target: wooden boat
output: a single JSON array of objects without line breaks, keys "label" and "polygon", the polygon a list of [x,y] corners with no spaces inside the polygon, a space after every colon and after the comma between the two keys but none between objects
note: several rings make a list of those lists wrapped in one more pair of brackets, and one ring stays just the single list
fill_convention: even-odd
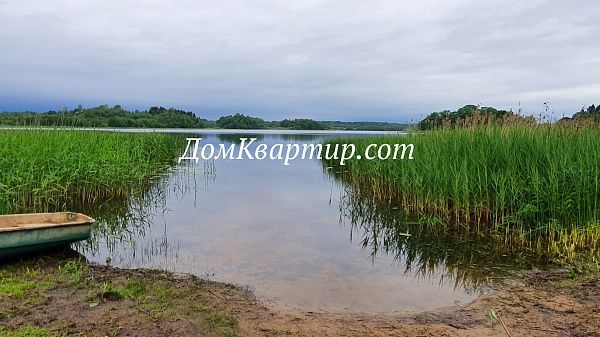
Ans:
[{"label": "wooden boat", "polygon": [[89,238],[91,232],[91,228],[95,220],[83,214],[68,212],[59,212],[57,213],[42,213],[26,214],[0,215],[0,258],[8,257],[35,251],[67,245],[71,243]]}]

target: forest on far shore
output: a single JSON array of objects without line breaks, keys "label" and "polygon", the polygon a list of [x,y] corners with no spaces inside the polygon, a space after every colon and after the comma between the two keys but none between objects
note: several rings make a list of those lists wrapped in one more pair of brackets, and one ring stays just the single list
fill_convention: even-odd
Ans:
[{"label": "forest on far shore", "polygon": [[[223,116],[216,120],[203,119],[192,112],[174,108],[154,107],[141,111],[129,111],[118,105],[111,107],[107,105],[102,105],[86,109],[79,105],[76,109],[70,110],[64,108],[60,111],[36,112],[0,112],[0,126],[55,126],[78,127],[148,128],[192,128],[196,129],[209,128],[234,129],[277,129],[300,130],[354,130],[377,131],[401,131],[412,127],[424,130],[449,127],[458,127],[466,123],[497,123],[508,120],[514,122],[535,123],[539,122],[532,116],[527,116],[507,110],[503,110],[492,107],[482,107],[475,105],[466,105],[454,111],[447,110],[431,113],[417,124],[385,122],[377,122],[319,121],[303,118],[272,121],[239,113]],[[568,123],[586,120],[596,124],[600,123],[600,106],[591,105],[582,109],[571,117],[564,117],[556,123]]]},{"label": "forest on far shore", "polygon": [[386,122],[356,122],[334,121],[318,121],[311,119],[286,119],[279,121],[267,121],[258,117],[254,117],[238,113],[221,117],[215,121],[201,118],[192,112],[174,108],[152,107],[146,110],[129,111],[118,105],[111,107],[107,105],[101,105],[96,107],[86,108],[80,106],[72,110],[65,108],[59,111],[37,112],[0,112],[0,125],[7,126],[53,126],[86,127],[142,128],[212,128],[235,129],[279,129],[302,130],[363,130],[402,131],[411,125],[407,124]]}]

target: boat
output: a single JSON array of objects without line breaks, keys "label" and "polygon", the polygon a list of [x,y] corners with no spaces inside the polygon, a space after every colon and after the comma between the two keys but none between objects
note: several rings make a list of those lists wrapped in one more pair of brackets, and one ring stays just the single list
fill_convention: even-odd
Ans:
[{"label": "boat", "polygon": [[22,214],[0,215],[0,258],[12,257],[27,253],[49,249],[67,245],[71,243],[89,238],[91,233],[91,229],[95,220],[88,216],[80,213],[66,212],[57,212],[55,213],[44,213]]}]

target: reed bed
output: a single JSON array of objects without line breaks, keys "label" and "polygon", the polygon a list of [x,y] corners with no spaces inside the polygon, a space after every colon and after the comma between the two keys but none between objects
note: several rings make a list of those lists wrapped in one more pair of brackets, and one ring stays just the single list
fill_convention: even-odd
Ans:
[{"label": "reed bed", "polygon": [[441,226],[419,226],[417,220],[397,209],[390,209],[363,195],[356,193],[351,186],[345,186],[340,195],[340,222],[350,228],[352,240],[360,243],[364,250],[371,251],[371,257],[374,261],[379,255],[392,256],[399,266],[404,266],[404,271],[424,279],[429,279],[435,275],[443,275],[444,281],[453,284],[455,288],[476,289],[485,286],[501,283],[517,271],[539,267],[545,268],[547,261],[520,253],[508,251],[502,241],[494,237],[485,237],[473,230],[447,230]]},{"label": "reed bed", "polygon": [[85,207],[116,198],[127,198],[133,193],[140,191],[172,164],[180,148],[181,139],[172,135],[158,134],[135,134],[64,130],[0,130],[0,214],[38,211],[49,211],[62,210],[78,205]]},{"label": "reed bed", "polygon": [[344,167],[334,160],[323,162],[327,166],[332,166],[335,172],[358,192],[382,203],[418,216],[423,220],[421,226],[440,226],[449,229],[468,229],[501,237],[508,248],[563,259],[574,259],[580,252],[598,257],[600,237],[600,131],[596,128],[580,128],[543,125],[518,125],[510,126],[490,125],[481,127],[444,129],[416,134],[332,140],[333,143],[354,143],[359,154],[371,143],[383,144],[412,143],[414,147],[414,160],[349,160]]}]

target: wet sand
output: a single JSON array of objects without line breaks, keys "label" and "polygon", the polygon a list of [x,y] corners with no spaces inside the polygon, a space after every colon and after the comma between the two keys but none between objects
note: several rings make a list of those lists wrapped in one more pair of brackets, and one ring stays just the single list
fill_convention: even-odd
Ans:
[{"label": "wet sand", "polygon": [[50,257],[40,257],[0,265],[0,332],[9,335],[29,329],[38,329],[47,335],[92,336],[380,336],[600,336],[600,282],[597,274],[587,274],[575,276],[565,271],[529,272],[494,293],[479,296],[472,302],[424,312],[388,314],[350,314],[308,311],[264,303],[247,290],[227,284],[202,280],[190,275],[180,275],[148,270],[129,270],[91,264],[77,257],[61,254]]}]

